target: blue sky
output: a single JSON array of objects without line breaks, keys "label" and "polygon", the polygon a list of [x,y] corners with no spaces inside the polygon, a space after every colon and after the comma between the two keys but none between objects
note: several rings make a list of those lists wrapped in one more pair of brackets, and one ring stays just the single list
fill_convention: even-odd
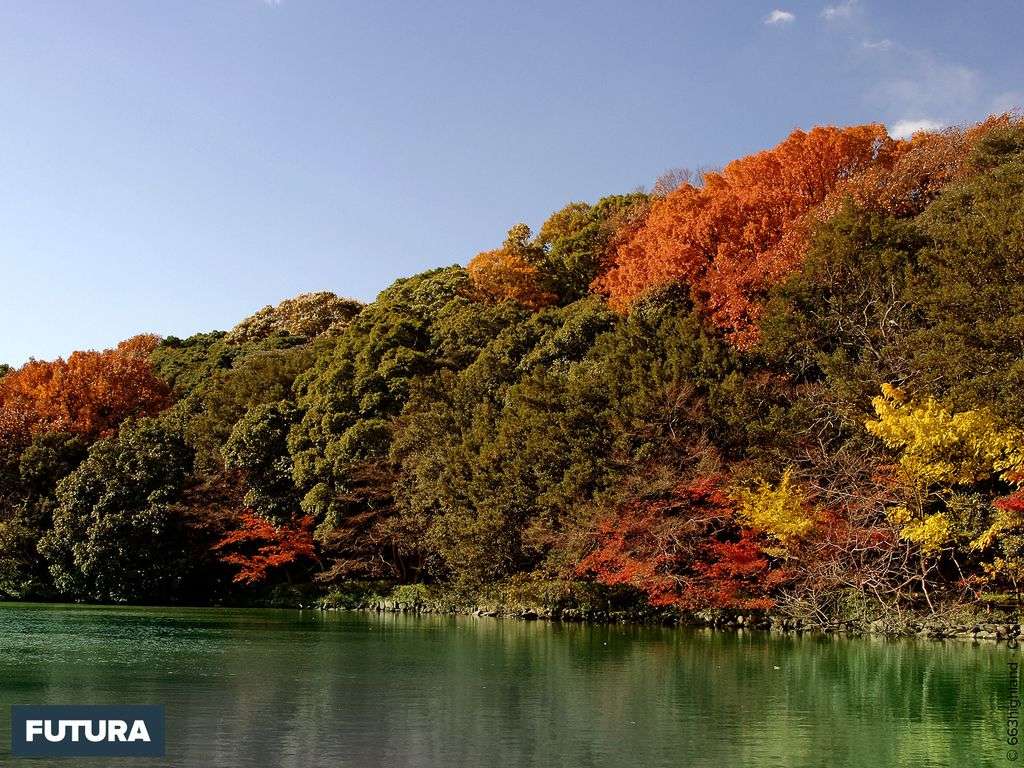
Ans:
[{"label": "blue sky", "polygon": [[108,345],[141,331],[180,335],[232,325],[252,311],[302,291],[327,290],[368,300],[397,277],[467,259],[501,241],[507,227],[521,220],[535,227],[564,203],[647,186],[666,168],[711,166],[776,143],[795,127],[880,121],[896,129],[970,121],[1024,102],[1024,4],[1018,2],[642,2],[349,2],[312,0],[76,1],[9,0],[0,6],[0,301],[0,360],[15,364]]}]

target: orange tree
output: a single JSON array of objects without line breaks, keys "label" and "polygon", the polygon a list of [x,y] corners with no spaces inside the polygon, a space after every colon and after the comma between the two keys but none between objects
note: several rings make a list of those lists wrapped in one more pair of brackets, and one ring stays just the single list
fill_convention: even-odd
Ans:
[{"label": "orange tree", "polygon": [[158,338],[146,335],[134,337],[109,350],[74,352],[67,360],[41,361],[32,360],[0,379],[0,428],[8,439],[51,431],[64,431],[92,440],[110,433],[126,418],[153,414],[170,405],[168,387],[154,374],[147,357],[157,344]]},{"label": "orange tree", "polygon": [[703,174],[701,186],[685,183],[662,198],[653,200],[646,224],[618,250],[614,266],[594,283],[597,290],[607,294],[614,307],[625,309],[650,288],[681,279],[692,286],[695,296],[718,327],[729,331],[740,344],[752,337],[758,297],[798,263],[805,234],[804,216],[842,182],[879,161],[886,161],[894,146],[882,125],[873,124],[846,128],[818,127],[808,132],[796,131],[774,148],[729,163],[721,172]]}]

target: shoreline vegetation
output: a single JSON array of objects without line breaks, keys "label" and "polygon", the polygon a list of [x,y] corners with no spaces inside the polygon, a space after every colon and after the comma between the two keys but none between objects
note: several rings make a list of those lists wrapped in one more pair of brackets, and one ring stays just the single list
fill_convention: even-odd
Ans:
[{"label": "shoreline vegetation", "polygon": [[881,125],[812,128],[715,171],[666,173],[650,190],[567,204],[537,229],[514,224],[502,244],[468,261],[398,280],[367,305],[326,292],[304,294],[264,308],[231,329],[180,338],[139,335],[111,349],[0,369],[0,599],[177,605],[280,605],[733,627],[1004,640],[1018,636],[1024,561],[1024,120],[1007,113],[975,125],[892,138]]},{"label": "shoreline vegetation", "polygon": [[1021,635],[1021,625],[1014,622],[983,621],[964,623],[951,623],[929,617],[907,620],[897,632],[880,620],[865,627],[851,622],[830,627],[806,625],[799,619],[793,620],[783,616],[743,614],[727,617],[689,616],[667,613],[655,616],[638,613],[606,614],[585,614],[571,609],[567,611],[527,608],[510,611],[494,607],[480,607],[464,610],[402,604],[384,599],[357,609],[317,606],[321,611],[356,610],[379,613],[401,613],[474,616],[490,618],[505,618],[528,621],[554,621],[571,623],[653,625],[722,631],[758,631],[781,635],[822,635],[875,636],[893,639],[918,637],[933,640],[968,640],[973,642],[1018,643]]},{"label": "shoreline vegetation", "polygon": [[[828,627],[809,623],[786,615],[767,612],[742,613],[715,611],[688,614],[642,605],[626,607],[596,606],[548,606],[519,603],[507,604],[497,601],[477,601],[442,592],[411,593],[400,588],[390,596],[360,596],[331,594],[315,597],[293,593],[251,603],[194,603],[187,604],[82,602],[72,604],[84,607],[142,608],[157,609],[195,608],[253,610],[312,610],[324,613],[337,612],[450,616],[553,622],[599,626],[623,626],[704,629],[717,632],[756,631],[782,636],[815,635],[859,637],[869,636],[888,639],[969,640],[973,642],[1020,643],[1024,628],[1011,613],[977,613],[970,611],[954,611],[946,615],[906,615],[897,622],[880,618],[867,623],[850,619]],[[48,602],[30,601],[36,605],[69,605],[61,601]],[[12,606],[25,603],[13,600]]]},{"label": "shoreline vegetation", "polygon": [[753,630],[782,635],[805,634],[869,635],[896,638],[917,637],[938,640],[952,639],[977,641],[1018,642],[1022,629],[1015,616],[1009,612],[977,612],[961,609],[942,615],[910,615],[899,617],[878,617],[871,621],[848,619],[829,626],[809,623],[791,616],[764,611],[745,613],[732,611],[710,610],[697,613],[686,613],[647,606],[573,605],[546,606],[520,602],[503,602],[501,597],[488,600],[468,600],[452,594],[426,589],[399,589],[389,596],[372,595],[365,597],[335,594],[325,596],[310,604],[297,603],[288,607],[311,608],[323,611],[349,610],[376,613],[398,613],[471,616],[532,621],[538,620],[575,623],[651,625],[709,629],[717,631]]}]

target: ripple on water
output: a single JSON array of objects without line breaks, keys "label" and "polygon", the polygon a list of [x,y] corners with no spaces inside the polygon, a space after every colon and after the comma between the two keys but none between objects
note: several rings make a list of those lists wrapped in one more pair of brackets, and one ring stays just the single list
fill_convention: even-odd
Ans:
[{"label": "ripple on water", "polygon": [[[433,766],[526,765],[797,767],[981,766],[1001,764],[1002,705],[1007,689],[1006,649],[990,646],[695,632],[657,628],[581,626],[466,618],[282,611],[2,605],[0,613],[0,703],[133,702],[167,705],[171,765],[265,766],[354,765]],[[0,718],[0,744],[7,744],[6,718]]]}]

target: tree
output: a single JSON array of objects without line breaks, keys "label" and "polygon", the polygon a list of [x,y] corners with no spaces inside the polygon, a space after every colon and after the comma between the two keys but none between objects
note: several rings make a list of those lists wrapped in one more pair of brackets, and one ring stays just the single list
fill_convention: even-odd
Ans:
[{"label": "tree", "polygon": [[486,301],[512,300],[534,311],[553,304],[566,305],[587,296],[593,280],[608,268],[618,246],[629,238],[642,223],[648,208],[650,198],[641,192],[627,195],[615,195],[602,198],[592,205],[584,202],[572,202],[550,216],[532,239],[529,227],[520,223],[510,229],[502,248],[480,253],[469,263],[468,270],[472,284]]},{"label": "tree", "polygon": [[917,277],[919,253],[928,240],[915,221],[900,221],[891,216],[848,205],[816,230],[806,257],[797,271],[770,291],[759,324],[761,340],[756,350],[771,367],[787,374],[812,412],[813,425],[829,440],[844,439],[861,433],[863,421],[872,413],[871,400],[884,382],[906,382],[913,374],[909,336],[922,325],[920,313],[909,291]]},{"label": "tree", "polygon": [[338,338],[335,346],[296,381],[296,403],[303,416],[290,431],[288,442],[296,485],[303,494],[301,508],[318,522],[318,538],[325,541],[335,530],[351,530],[350,521],[389,515],[392,474],[387,461],[396,421],[417,382],[441,371],[461,369],[472,363],[482,346],[511,323],[525,316],[525,310],[508,301],[494,306],[472,300],[467,272],[456,266],[397,281],[361,313]]},{"label": "tree", "polygon": [[700,186],[702,174],[683,167],[676,167],[664,171],[656,180],[651,190],[652,197],[663,198],[684,185],[691,184],[695,186]]},{"label": "tree", "polygon": [[191,456],[179,433],[161,419],[147,418],[125,424],[117,435],[100,440],[91,447],[84,462],[58,486],[52,528],[40,541],[39,550],[47,558],[56,589],[64,595],[103,601],[128,602],[175,599],[190,567],[184,521],[179,504],[189,472]]},{"label": "tree", "polygon": [[157,413],[170,403],[167,386],[155,376],[147,358],[159,341],[153,336],[141,336],[126,340],[113,349],[97,352],[75,352],[69,358],[46,362],[32,360],[16,371],[0,379],[0,427],[8,434],[21,431],[34,434],[50,431],[67,431],[91,440],[109,434],[125,419]]},{"label": "tree", "polygon": [[260,343],[234,359],[230,368],[217,368],[178,402],[176,408],[185,420],[185,438],[196,454],[197,471],[210,474],[223,471],[228,440],[241,420],[261,407],[282,404],[287,406],[293,403],[293,386],[297,377],[309,369],[315,361],[320,344],[314,343],[279,349],[263,349]]},{"label": "tree", "polygon": [[648,300],[627,318],[619,318],[594,297],[559,308],[549,308],[503,330],[462,372],[442,372],[417,388],[400,418],[391,456],[400,468],[396,503],[411,529],[424,531],[432,574],[470,592],[493,580],[531,571],[560,572],[581,508],[633,466],[657,457],[700,453],[711,425],[704,403],[707,391],[728,368],[726,350],[707,334],[685,298],[670,295]]},{"label": "tree", "polygon": [[842,182],[887,157],[893,146],[882,125],[867,125],[848,128],[821,127],[808,132],[796,131],[775,148],[729,163],[721,172],[704,174],[701,188],[687,183],[652,203],[646,223],[618,252],[614,266],[596,281],[595,288],[608,295],[613,306],[624,310],[649,289],[678,280],[692,286],[695,297],[718,327],[728,330],[739,344],[749,343],[756,335],[753,325],[758,315],[758,303],[765,291],[799,265],[806,236],[805,216]]},{"label": "tree", "polygon": [[[1013,495],[999,500],[1024,480],[1024,430],[1005,426],[991,413],[981,409],[952,414],[931,397],[919,402],[909,401],[901,390],[887,386],[874,402],[877,418],[867,422],[866,428],[898,453],[898,473],[899,501],[885,511],[903,539],[918,547],[923,557],[935,560],[944,555],[953,559],[959,572],[963,570],[960,561],[978,552],[991,561],[991,547],[1007,542],[1002,562],[1020,562],[1019,549],[1024,523]],[[1004,575],[990,561],[986,567],[996,577],[1008,575],[1016,582],[1017,571]],[[922,587],[928,568],[922,567]]]},{"label": "tree", "polygon": [[571,203],[555,213],[543,224],[534,240],[539,252],[536,263],[545,280],[544,285],[559,297],[559,303],[567,304],[587,296],[592,282],[609,267],[619,246],[630,238],[644,221],[651,198],[641,193],[603,197],[592,205],[584,203]]},{"label": "tree", "polygon": [[872,401],[878,418],[866,422],[867,429],[891,447],[901,449],[900,467],[910,482],[923,487],[934,485],[969,485],[989,479],[995,472],[1014,476],[1024,468],[1024,430],[1013,427],[1003,427],[995,416],[986,410],[975,410],[952,414],[931,397],[919,403],[908,402],[903,391],[884,384],[881,395]]},{"label": "tree", "polygon": [[302,559],[316,559],[316,552],[312,535],[313,519],[307,515],[291,523],[273,524],[264,518],[250,512],[243,512],[240,516],[238,527],[214,545],[224,563],[240,568],[234,577],[234,582],[252,585],[266,580],[273,569],[282,569]]},{"label": "tree", "polygon": [[66,433],[44,433],[35,437],[23,451],[7,454],[3,486],[4,491],[0,496],[0,593],[11,597],[48,596],[52,590],[47,567],[37,550],[38,539],[52,527],[53,510],[56,504],[54,494],[58,483],[78,466],[86,456],[86,445],[79,437]]},{"label": "tree", "polygon": [[738,524],[729,498],[715,477],[698,477],[665,487],[656,485],[645,493],[627,501],[598,523],[595,533],[595,549],[579,563],[577,570],[581,575],[591,575],[606,586],[629,586],[643,593],[651,605],[697,611],[712,608],[747,610],[769,608],[775,604],[770,594],[783,577],[761,550],[753,532]]},{"label": "tree", "polygon": [[862,209],[899,218],[909,218],[920,214],[952,183],[962,181],[1020,148],[1021,120],[1009,114],[995,115],[976,125],[965,128],[952,127],[939,131],[921,131],[908,140],[893,143],[885,162],[878,162],[839,184],[816,211],[813,218],[827,220],[849,202]]},{"label": "tree", "polygon": [[1019,203],[1024,190],[1024,127],[1017,127],[1020,145],[1005,139],[995,143],[1009,154],[997,155],[994,147],[986,150],[988,170],[959,185],[948,188],[921,217],[921,226],[931,241],[922,251],[920,276],[915,285],[914,299],[924,318],[924,327],[907,340],[914,353],[914,390],[931,392],[959,411],[983,406],[991,407],[1013,423],[1024,427],[1024,211]]},{"label": "tree", "polygon": [[539,257],[531,252],[529,226],[519,224],[510,229],[504,245],[498,249],[482,252],[472,259],[467,268],[470,280],[473,286],[485,300],[497,302],[507,300],[516,302],[529,309],[536,310],[554,302],[556,296],[549,291],[544,290],[542,277],[539,269],[533,262]]},{"label": "tree", "polygon": [[298,512],[300,497],[293,480],[293,464],[288,451],[287,439],[289,431],[297,419],[297,411],[287,400],[276,403],[252,408],[236,423],[224,450],[227,468],[243,471],[247,491],[243,501],[251,513],[273,523],[281,523],[289,520]]},{"label": "tree", "polygon": [[363,306],[360,302],[350,299],[342,298],[331,292],[322,291],[297,295],[274,306],[268,305],[238,324],[226,335],[225,340],[233,344],[261,341],[274,334],[280,334],[311,339],[324,334],[336,334],[347,325]]},{"label": "tree", "polygon": [[185,396],[219,370],[230,368],[234,361],[241,353],[241,348],[223,341],[226,334],[220,330],[212,332],[196,334],[186,339],[170,336],[163,339],[150,355],[151,364],[158,377],[168,384],[175,396],[180,398]]},{"label": "tree", "polygon": [[763,481],[752,488],[738,488],[732,493],[737,506],[736,517],[747,526],[764,534],[774,543],[770,546],[765,545],[764,550],[775,557],[784,558],[791,554],[795,545],[811,533],[816,524],[814,511],[805,496],[793,483],[792,467],[783,472],[778,484],[774,487]]}]

